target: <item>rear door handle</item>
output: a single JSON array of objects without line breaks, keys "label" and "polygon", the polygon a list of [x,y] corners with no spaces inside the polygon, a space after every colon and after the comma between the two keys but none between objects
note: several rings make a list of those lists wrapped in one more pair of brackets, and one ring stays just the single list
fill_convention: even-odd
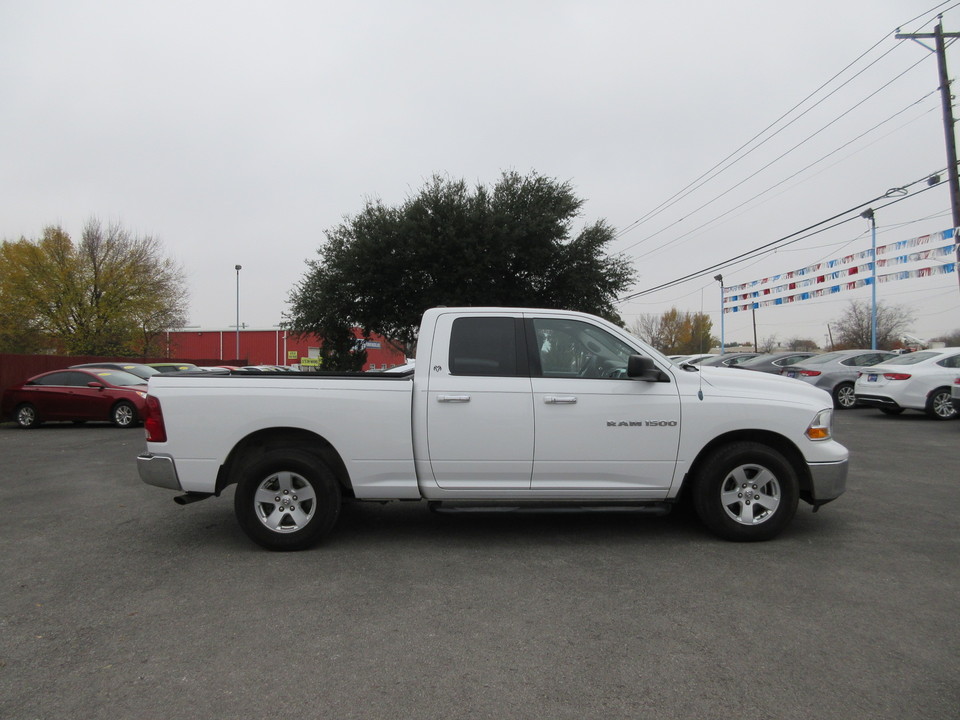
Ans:
[{"label": "rear door handle", "polygon": [[577,404],[577,396],[558,396],[548,395],[544,397],[544,402],[547,404]]},{"label": "rear door handle", "polygon": [[439,402],[450,403],[465,403],[470,401],[470,395],[453,395],[439,394],[437,398]]}]

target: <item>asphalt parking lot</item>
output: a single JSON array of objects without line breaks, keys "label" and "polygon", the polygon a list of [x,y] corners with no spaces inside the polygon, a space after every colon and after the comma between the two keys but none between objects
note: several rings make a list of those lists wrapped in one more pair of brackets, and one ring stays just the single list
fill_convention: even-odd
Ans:
[{"label": "asphalt parking lot", "polygon": [[890,418],[872,410],[837,412],[836,435],[853,453],[847,494],[815,515],[804,504],[789,531],[773,542],[745,546],[716,540],[687,515],[653,518],[624,515],[446,516],[430,514],[423,504],[361,505],[346,509],[332,538],[312,551],[284,554],[268,553],[249,542],[233,520],[231,495],[183,507],[173,504],[172,493],[141,484],[133,460],[144,446],[142,430],[119,430],[106,425],[52,425],[29,431],[0,426],[0,504],[6,511],[0,539],[0,717],[5,718],[324,718],[843,718],[959,718],[960,707],[960,421],[936,422],[916,413]]}]

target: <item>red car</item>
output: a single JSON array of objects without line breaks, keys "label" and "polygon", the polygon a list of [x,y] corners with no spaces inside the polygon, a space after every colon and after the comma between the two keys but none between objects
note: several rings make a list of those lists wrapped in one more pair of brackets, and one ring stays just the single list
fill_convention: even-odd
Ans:
[{"label": "red car", "polygon": [[123,371],[103,368],[57,370],[37,375],[29,379],[21,386],[5,390],[0,405],[1,416],[11,418],[24,428],[32,428],[45,421],[61,420],[74,421],[111,421],[114,425],[124,428],[136,425],[144,413],[147,386],[144,379]]}]

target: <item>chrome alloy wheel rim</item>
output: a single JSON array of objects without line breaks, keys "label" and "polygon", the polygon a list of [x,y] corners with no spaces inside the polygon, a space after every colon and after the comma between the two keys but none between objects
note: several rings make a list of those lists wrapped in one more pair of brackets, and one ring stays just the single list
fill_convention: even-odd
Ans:
[{"label": "chrome alloy wheel rim", "polygon": [[302,475],[288,471],[282,471],[270,475],[261,482],[254,495],[254,502],[256,514],[261,523],[271,531],[279,533],[290,533],[304,528],[313,517],[316,507],[316,497],[313,487]]},{"label": "chrome alloy wheel rim", "polygon": [[854,406],[856,402],[855,393],[855,389],[851,386],[845,386],[840,388],[837,393],[839,405],[843,408],[850,408]]},{"label": "chrome alloy wheel rim", "polygon": [[773,517],[781,501],[781,490],[779,482],[771,471],[762,466],[754,464],[744,464],[730,471],[722,483],[720,491],[722,505],[728,517],[741,525],[758,525]]},{"label": "chrome alloy wheel rim", "polygon": [[125,427],[129,425],[133,422],[134,413],[132,407],[125,405],[119,405],[114,412],[114,417],[117,424],[122,427]]},{"label": "chrome alloy wheel rim", "polygon": [[933,409],[935,414],[942,418],[950,418],[957,412],[953,406],[951,396],[946,393],[939,393],[934,397],[933,404]]}]

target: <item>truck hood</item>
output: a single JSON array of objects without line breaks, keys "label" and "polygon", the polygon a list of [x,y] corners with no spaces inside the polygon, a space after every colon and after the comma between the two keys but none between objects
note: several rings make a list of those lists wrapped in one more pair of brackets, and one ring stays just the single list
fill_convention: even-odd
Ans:
[{"label": "truck hood", "polygon": [[775,399],[785,402],[802,402],[811,403],[825,408],[832,407],[832,399],[828,392],[800,380],[767,373],[727,368],[704,367],[699,369],[699,375],[679,370],[684,376],[685,385],[691,383],[699,385],[701,380],[705,390],[709,388],[724,396],[730,396]]}]

